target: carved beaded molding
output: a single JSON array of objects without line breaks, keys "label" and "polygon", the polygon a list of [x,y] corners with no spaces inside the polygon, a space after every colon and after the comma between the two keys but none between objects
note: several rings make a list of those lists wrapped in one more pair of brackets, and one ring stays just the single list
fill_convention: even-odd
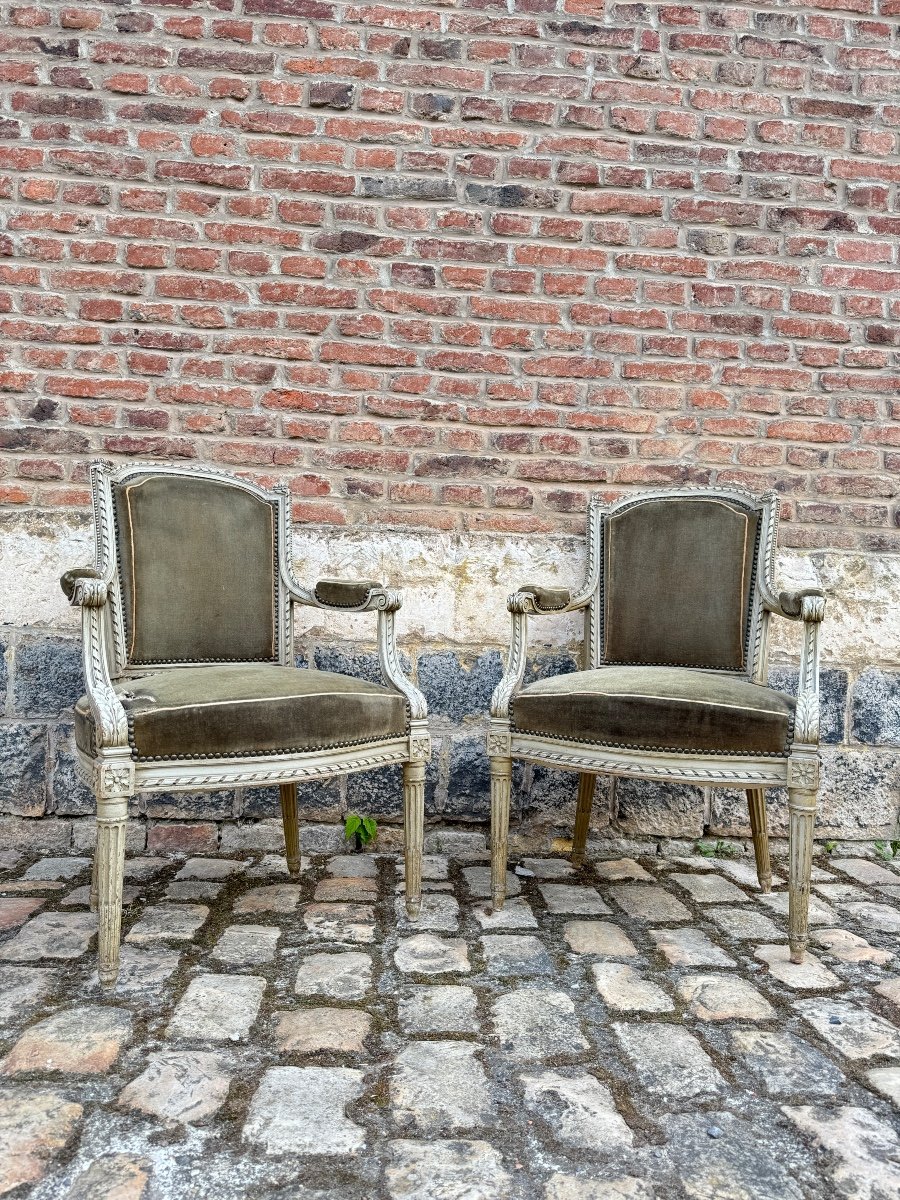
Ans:
[{"label": "carved beaded molding", "polygon": [[[364,603],[357,606],[328,606],[296,580],[291,559],[291,520],[289,491],[283,484],[267,491],[254,482],[211,467],[196,465],[184,467],[153,463],[132,463],[118,468],[106,460],[91,463],[92,500],[95,520],[96,578],[78,579],[73,588],[71,602],[82,607],[86,687],[96,732],[96,756],[78,753],[78,769],[101,795],[127,794],[134,790],[186,790],[208,786],[248,786],[315,778],[397,763],[426,761],[431,753],[425,697],[404,674],[396,642],[395,615],[403,602],[400,591],[379,587],[370,591]],[[380,741],[347,741],[323,751],[298,749],[265,755],[189,759],[195,767],[180,759],[137,761],[131,747],[128,715],[112,683],[146,673],[149,665],[156,670],[178,669],[178,662],[130,664],[120,589],[115,519],[114,488],[132,479],[149,475],[184,475],[204,478],[241,489],[273,505],[276,515],[275,566],[276,592],[276,663],[285,666],[293,664],[293,608],[296,603],[334,612],[376,612],[379,662],[388,687],[405,698],[408,729],[403,735]]]}]

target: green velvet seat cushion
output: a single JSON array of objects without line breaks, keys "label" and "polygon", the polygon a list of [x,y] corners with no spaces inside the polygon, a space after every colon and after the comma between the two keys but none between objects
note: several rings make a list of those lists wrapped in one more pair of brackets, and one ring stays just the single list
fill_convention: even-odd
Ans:
[{"label": "green velvet seat cushion", "polygon": [[775,756],[785,755],[791,739],[795,704],[791,697],[737,676],[676,667],[612,666],[543,679],[523,689],[511,704],[514,730],[591,743],[648,750]]},{"label": "green velvet seat cushion", "polygon": [[[171,668],[117,681],[115,688],[128,714],[131,744],[139,760],[166,758],[239,756],[325,749],[403,735],[407,728],[405,698],[387,688],[349,676],[313,670],[253,664],[230,664],[222,666]],[[75,708],[76,743],[85,753],[92,753],[93,722],[87,697],[81,697]]]}]

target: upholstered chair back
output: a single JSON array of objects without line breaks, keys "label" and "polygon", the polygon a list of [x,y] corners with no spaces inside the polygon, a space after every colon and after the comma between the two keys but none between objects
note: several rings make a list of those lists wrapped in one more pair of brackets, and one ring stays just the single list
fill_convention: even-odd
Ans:
[{"label": "upholstered chair back", "polygon": [[278,662],[279,656],[278,589],[278,505],[243,488],[218,479],[150,472],[132,475],[113,485],[112,496],[127,665],[229,662]]},{"label": "upholstered chair back", "polygon": [[758,508],[729,499],[701,495],[647,498],[617,506],[603,518],[603,556],[599,603],[601,620],[599,654],[602,663],[680,666],[745,672],[751,669],[749,643],[759,545],[761,513]]}]

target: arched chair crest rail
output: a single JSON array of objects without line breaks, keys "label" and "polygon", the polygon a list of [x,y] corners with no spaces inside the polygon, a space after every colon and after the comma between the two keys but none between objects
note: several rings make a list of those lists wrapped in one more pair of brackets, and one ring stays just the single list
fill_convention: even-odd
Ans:
[{"label": "arched chair crest rail", "polygon": [[[425,766],[431,755],[425,698],[403,674],[395,638],[395,617],[402,595],[374,580],[321,580],[311,589],[294,578],[289,493],[282,485],[269,491],[248,480],[210,468],[139,464],[118,468],[99,461],[91,466],[96,548],[96,566],[68,571],[60,582],[71,603],[82,608],[83,652],[87,691],[75,708],[77,761],[97,797],[97,834],[91,905],[99,910],[99,972],[102,985],[113,986],[118,971],[128,799],[137,792],[187,792],[279,784],[289,871],[296,874],[300,865],[296,783],[397,763],[403,765],[407,909],[415,916],[420,906]],[[306,605],[336,614],[376,612],[378,650],[385,687],[344,675],[294,667],[293,606]]]},{"label": "arched chair crest rail", "polygon": [[[817,583],[777,593],[774,578],[779,499],[772,493],[756,496],[735,488],[660,488],[607,505],[594,497],[588,511],[587,577],[579,591],[526,584],[507,599],[513,631],[506,671],[493,696],[488,741],[491,775],[493,904],[504,903],[512,758],[580,772],[572,858],[578,864],[584,857],[596,775],[602,773],[666,782],[741,788],[747,792],[759,882],[765,892],[771,887],[764,789],[785,785],[789,799],[789,941],[792,962],[801,962],[807,938],[813,828],[819,777],[819,688],[818,635],[826,600]],[[583,670],[524,685],[528,617],[577,611],[584,612]],[[772,614],[804,622],[797,701],[766,686],[768,623]]]}]

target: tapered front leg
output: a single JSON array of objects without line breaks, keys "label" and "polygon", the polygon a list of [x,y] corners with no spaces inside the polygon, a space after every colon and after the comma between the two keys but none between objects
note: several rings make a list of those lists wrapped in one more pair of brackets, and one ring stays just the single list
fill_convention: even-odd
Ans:
[{"label": "tapered front leg", "polygon": [[103,988],[110,989],[114,986],[118,975],[120,946],[128,796],[116,796],[98,799],[96,862],[99,925],[99,979]]},{"label": "tapered front leg", "polygon": [[577,804],[572,850],[570,858],[573,865],[578,866],[582,865],[584,859],[596,782],[596,776],[589,773],[582,773],[579,777]]},{"label": "tapered front leg", "polygon": [[761,890],[765,893],[771,892],[772,874],[769,851],[765,792],[761,787],[747,790],[750,821],[754,847],[758,880]]},{"label": "tapered front leg", "polygon": [[286,852],[287,867],[290,875],[295,876],[299,874],[301,865],[300,843],[297,804],[297,788],[296,783],[288,783],[280,785],[280,796]]},{"label": "tapered front leg", "polygon": [[789,788],[789,911],[788,930],[791,962],[801,964],[808,941],[808,915],[815,812],[817,793],[812,791]]},{"label": "tapered front leg", "polygon": [[502,909],[505,899],[507,861],[508,853],[508,832],[510,808],[511,775],[512,763],[510,757],[499,757],[491,756],[490,761],[491,801],[491,877],[492,903],[495,910]]},{"label": "tapered front leg", "polygon": [[425,764],[422,760],[404,763],[403,772],[404,825],[406,904],[407,915],[413,920],[419,915],[421,908],[422,873],[424,834],[424,794]]}]

